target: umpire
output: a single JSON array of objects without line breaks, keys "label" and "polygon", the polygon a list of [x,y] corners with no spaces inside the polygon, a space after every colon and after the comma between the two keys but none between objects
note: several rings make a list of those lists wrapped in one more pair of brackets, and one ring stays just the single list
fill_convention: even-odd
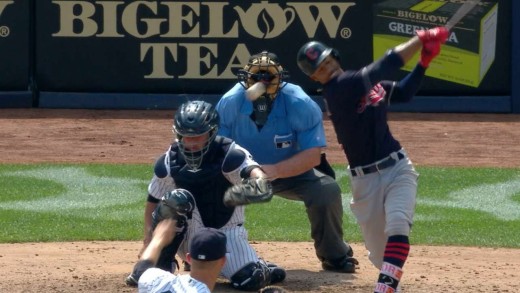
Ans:
[{"label": "umpire", "polygon": [[287,199],[303,201],[311,224],[311,232],[317,256],[322,263],[323,269],[345,273],[354,273],[358,262],[353,256],[353,250],[343,239],[343,230],[342,226],[343,208],[340,187],[332,177],[314,167],[320,165],[321,149],[326,146],[326,142],[321,109],[299,86],[285,82],[287,73],[280,64],[275,54],[265,51],[250,57],[248,64],[238,74],[239,82],[222,97],[216,107],[221,117],[219,134],[230,138],[248,149],[272,182],[273,193]]}]

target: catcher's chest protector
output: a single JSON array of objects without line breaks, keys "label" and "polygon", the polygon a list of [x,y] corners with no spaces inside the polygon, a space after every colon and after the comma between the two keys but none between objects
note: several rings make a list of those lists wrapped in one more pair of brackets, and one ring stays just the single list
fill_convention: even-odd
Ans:
[{"label": "catcher's chest protector", "polygon": [[182,168],[184,163],[177,151],[172,149],[174,151],[174,155],[170,157],[171,170],[171,174],[178,188],[183,188],[188,190],[193,194],[204,225],[207,227],[220,228],[228,222],[235,209],[224,206],[223,199],[224,193],[232,184],[226,179],[222,173],[222,164],[230,144],[229,141],[221,139],[218,136],[210,148],[209,152],[205,155],[204,160],[200,168],[197,172],[192,172],[187,168]]}]

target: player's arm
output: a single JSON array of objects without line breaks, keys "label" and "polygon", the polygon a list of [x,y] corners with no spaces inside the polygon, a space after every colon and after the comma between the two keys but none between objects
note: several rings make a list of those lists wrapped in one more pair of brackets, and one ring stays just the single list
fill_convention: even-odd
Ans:
[{"label": "player's arm", "polygon": [[153,228],[153,224],[152,215],[158,204],[159,200],[158,200],[150,195],[149,194],[148,199],[145,208],[144,215],[143,244],[145,246],[147,246],[150,241],[152,237]]},{"label": "player's arm", "polygon": [[411,101],[420,88],[425,74],[426,69],[419,64],[417,64],[413,71],[407,75],[400,81],[384,81],[380,83],[385,89],[387,95],[386,99],[388,104],[395,103],[403,103]]},{"label": "player's arm", "polygon": [[225,193],[223,198],[223,202],[226,206],[231,207],[253,203],[258,203],[267,202],[271,200],[273,196],[271,183],[262,169],[256,161],[254,161],[250,153],[245,149],[234,143],[230,147],[227,153],[222,166],[223,175],[233,184]]},{"label": "player's arm", "polygon": [[[433,44],[436,46],[445,42],[448,36],[448,31],[441,27],[433,28],[433,29],[418,31],[416,36],[388,51],[386,55],[362,69],[358,73],[362,82],[358,84],[364,84],[364,90],[367,91],[382,80],[390,80],[394,74],[412,58],[425,45],[429,46]],[[428,66],[430,60],[426,64],[422,64],[424,68]],[[421,61],[423,61],[423,57],[421,57]]]},{"label": "player's arm", "polygon": [[157,160],[154,167],[154,175],[148,187],[148,195],[144,213],[143,242],[143,246],[139,253],[139,257],[141,255],[152,239],[153,223],[153,218],[152,216],[154,211],[158,205],[163,195],[167,192],[175,189],[176,185],[173,179],[170,175],[170,157],[171,153],[168,151]]},{"label": "player's arm", "polygon": [[427,30],[418,30],[416,33],[417,35],[413,37],[408,41],[397,46],[392,50],[403,60],[403,64],[407,63],[424,45],[429,44],[435,43],[439,45],[445,43],[449,35],[449,31],[444,27],[437,27]]},{"label": "player's arm", "polygon": [[399,82],[392,82],[390,89],[385,88],[387,93],[390,93],[388,97],[388,102],[409,102],[419,90],[426,71],[430,63],[441,51],[441,42],[435,40],[427,41],[423,44],[419,61],[414,70]]},{"label": "player's arm", "polygon": [[154,236],[150,240],[148,244],[141,255],[140,259],[146,259],[151,261],[155,264],[158,260],[162,249],[168,245],[174,239],[175,235],[177,220],[172,218],[168,218],[158,223],[157,227],[154,231],[150,231],[150,236]]},{"label": "player's arm", "polygon": [[274,180],[280,178],[286,178],[295,176],[303,173],[311,169],[320,164],[321,152],[321,147],[314,147],[302,151],[287,159],[279,162],[275,164],[266,165],[262,165],[262,169],[270,180]]},{"label": "player's arm", "polygon": [[[270,180],[274,180],[280,178],[286,178],[296,176],[312,169],[316,166],[320,164],[321,158],[322,148],[326,146],[326,139],[323,124],[323,113],[320,107],[309,98],[293,101],[292,107],[293,111],[290,112],[287,118],[290,126],[296,134],[297,141],[297,145],[300,151],[291,157],[274,164],[262,165],[262,169]],[[295,95],[302,96],[307,94],[300,89],[295,91]]]}]

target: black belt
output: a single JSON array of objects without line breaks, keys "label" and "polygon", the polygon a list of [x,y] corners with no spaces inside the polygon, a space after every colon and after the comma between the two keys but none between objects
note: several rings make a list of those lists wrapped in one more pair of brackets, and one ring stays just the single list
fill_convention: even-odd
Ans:
[{"label": "black belt", "polygon": [[[368,174],[376,172],[380,170],[382,170],[395,165],[397,161],[402,159],[405,157],[401,152],[397,152],[397,160],[390,156],[388,157],[384,160],[376,164],[373,164],[366,167],[361,168],[363,174]],[[350,170],[353,177],[354,176],[363,175],[358,173],[356,170],[358,168],[354,168]]]}]

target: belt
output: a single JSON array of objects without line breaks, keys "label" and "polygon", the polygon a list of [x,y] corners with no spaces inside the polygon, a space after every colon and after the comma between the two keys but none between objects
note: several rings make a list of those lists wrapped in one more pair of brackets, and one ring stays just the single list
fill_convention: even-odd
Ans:
[{"label": "belt", "polygon": [[365,167],[361,167],[360,169],[363,173],[356,171],[359,169],[357,168],[350,169],[352,176],[356,176],[360,175],[373,173],[393,166],[397,163],[396,162],[404,158],[405,157],[401,152],[397,152],[397,160],[390,156],[378,163],[376,163],[369,165]]}]

